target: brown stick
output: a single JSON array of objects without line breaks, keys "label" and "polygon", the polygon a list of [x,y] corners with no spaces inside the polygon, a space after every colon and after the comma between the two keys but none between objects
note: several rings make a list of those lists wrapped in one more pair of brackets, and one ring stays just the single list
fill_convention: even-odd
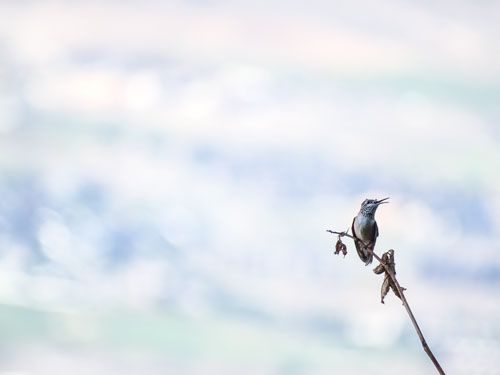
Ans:
[{"label": "brown stick", "polygon": [[355,241],[360,241],[365,247],[383,266],[385,270],[390,276],[396,287],[401,297],[401,300],[406,310],[413,325],[422,344],[424,350],[427,354],[435,366],[439,374],[445,375],[445,373],[428,345],[407,301],[404,295],[404,291],[405,289],[401,287],[396,277],[390,269],[382,260],[379,256],[375,253],[362,241],[358,238],[350,235],[345,232],[338,232],[327,230],[328,232],[339,235],[341,237],[347,236]]}]

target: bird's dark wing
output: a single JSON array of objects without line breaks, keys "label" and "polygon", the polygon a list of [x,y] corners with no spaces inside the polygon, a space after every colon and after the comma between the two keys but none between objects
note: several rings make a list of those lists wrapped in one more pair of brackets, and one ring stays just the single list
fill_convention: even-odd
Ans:
[{"label": "bird's dark wing", "polygon": [[375,230],[374,237],[373,241],[375,242],[379,234],[378,227],[377,223],[375,221]]}]

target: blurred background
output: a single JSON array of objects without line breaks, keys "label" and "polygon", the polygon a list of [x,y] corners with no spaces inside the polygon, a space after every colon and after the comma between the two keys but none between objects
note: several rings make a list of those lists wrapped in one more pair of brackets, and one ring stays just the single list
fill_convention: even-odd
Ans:
[{"label": "blurred background", "polygon": [[376,213],[380,231],[378,254],[394,247],[399,278],[428,342],[445,370],[451,374],[500,374],[500,54],[499,1],[425,1],[244,1],[202,0],[180,1],[4,1],[0,5],[0,375],[93,374],[429,374],[435,372],[399,300],[390,292],[384,305],[380,304],[381,277],[362,265],[350,241],[347,257],[332,255],[336,238],[325,230],[347,230],[365,198],[392,198]]}]

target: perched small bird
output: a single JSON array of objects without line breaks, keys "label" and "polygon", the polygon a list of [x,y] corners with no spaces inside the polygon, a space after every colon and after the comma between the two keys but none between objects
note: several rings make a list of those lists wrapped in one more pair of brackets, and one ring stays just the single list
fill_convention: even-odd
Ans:
[{"label": "perched small bird", "polygon": [[373,250],[379,233],[377,224],[375,220],[375,213],[379,205],[385,203],[390,198],[385,198],[380,200],[374,199],[365,199],[361,205],[360,211],[354,219],[351,228],[353,236],[362,241],[362,242],[356,240],[355,245],[359,256],[366,266],[372,262],[373,256],[366,248]]}]

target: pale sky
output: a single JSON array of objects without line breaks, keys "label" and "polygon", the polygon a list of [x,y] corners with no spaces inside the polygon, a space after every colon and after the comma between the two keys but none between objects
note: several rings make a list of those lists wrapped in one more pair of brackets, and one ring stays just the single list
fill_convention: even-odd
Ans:
[{"label": "pale sky", "polygon": [[446,371],[455,374],[495,373],[500,365],[500,295],[500,240],[500,58],[498,18],[500,2],[371,2],[197,1],[4,1],[0,6],[0,178],[0,305],[3,316],[0,374],[63,374],[78,367],[82,374],[200,374],[291,374],[432,373],[433,369],[399,301],[392,294],[379,304],[381,278],[360,262],[351,243],[345,259],[333,255],[334,238],[325,229],[347,230],[365,198],[392,197],[376,214],[380,232],[376,252],[395,248],[398,276],[427,340]]}]

